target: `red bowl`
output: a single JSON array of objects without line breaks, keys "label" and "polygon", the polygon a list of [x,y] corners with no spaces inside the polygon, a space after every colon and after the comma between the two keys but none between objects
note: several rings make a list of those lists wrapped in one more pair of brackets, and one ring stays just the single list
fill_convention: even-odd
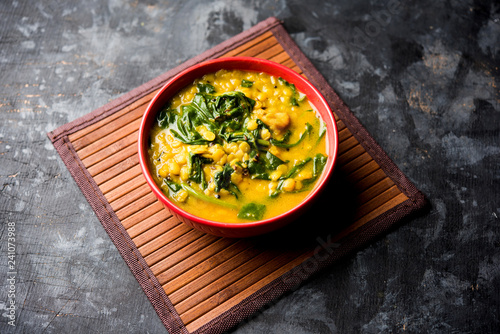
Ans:
[{"label": "red bowl", "polygon": [[[147,182],[156,196],[179,220],[192,227],[207,233],[219,236],[238,238],[254,236],[270,232],[286,225],[300,216],[320,194],[333,172],[338,150],[338,134],[335,120],[328,104],[319,91],[303,77],[287,67],[277,63],[261,59],[246,57],[228,57],[208,61],[198,64],[179,73],[168,82],[164,86],[151,101],[145,112],[139,129],[138,150],[140,165]],[[263,220],[245,223],[225,223],[201,218],[183,210],[167,197],[155,182],[150,172],[148,160],[148,142],[149,134],[158,113],[172,96],[195,80],[206,74],[216,72],[221,69],[250,71],[263,72],[276,77],[281,77],[285,80],[294,84],[298,90],[306,95],[308,99],[317,109],[326,125],[327,152],[328,158],[321,177],[317,181],[315,187],[303,201],[291,210],[274,217]]]}]

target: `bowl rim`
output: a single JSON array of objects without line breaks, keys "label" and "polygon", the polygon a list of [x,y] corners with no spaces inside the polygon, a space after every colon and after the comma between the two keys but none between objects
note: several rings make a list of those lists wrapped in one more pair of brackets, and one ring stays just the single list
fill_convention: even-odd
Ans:
[{"label": "bowl rim", "polygon": [[[247,229],[266,226],[292,216],[308,206],[312,201],[325,187],[334,171],[338,154],[338,130],[334,115],[328,103],[321,92],[305,78],[285,65],[264,59],[249,57],[224,57],[201,62],[181,71],[166,82],[149,103],[141,119],[138,137],[138,150],[139,162],[143,176],[156,197],[174,212],[196,223],[214,228],[230,229],[234,230]],[[318,102],[312,103],[320,115],[322,119],[327,125],[327,151],[334,154],[328,154],[327,164],[321,175],[314,187],[302,201],[292,208],[278,215],[262,220],[237,223],[229,223],[216,221],[197,216],[180,208],[164,194],[153,178],[150,172],[146,145],[150,129],[146,126],[151,126],[159,110],[158,101],[163,99],[167,100],[189,84],[175,85],[180,79],[198,72],[202,72],[202,74],[194,77],[190,82],[206,74],[215,72],[219,69],[229,69],[262,72],[276,76],[276,71],[286,75],[286,80],[296,85],[299,81],[301,87],[307,87],[311,92],[307,95],[309,100],[312,93]],[[165,98],[163,95],[169,90],[179,86]],[[324,114],[319,111],[318,103],[325,108]],[[325,115],[330,119],[330,123],[325,120]],[[303,89],[298,90],[304,93]],[[332,145],[331,151],[328,149]],[[289,80],[290,76],[294,79]]]}]

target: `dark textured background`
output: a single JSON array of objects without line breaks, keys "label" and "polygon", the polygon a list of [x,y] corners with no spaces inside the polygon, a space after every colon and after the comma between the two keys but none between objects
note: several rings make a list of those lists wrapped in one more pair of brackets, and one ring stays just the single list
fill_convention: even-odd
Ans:
[{"label": "dark textured background", "polygon": [[[107,1],[6,1],[0,1],[0,234],[0,333],[166,333],[163,325],[52,146],[46,133],[99,107],[113,99],[272,15],[282,19],[288,32],[393,160],[428,197],[432,205],[431,213],[411,221],[333,267],[235,329],[239,333],[500,333],[500,220],[500,98],[499,87],[500,45],[500,4],[496,1],[300,1],[154,1],[113,0]],[[16,328],[7,325],[7,260],[7,222],[16,225]]]}]

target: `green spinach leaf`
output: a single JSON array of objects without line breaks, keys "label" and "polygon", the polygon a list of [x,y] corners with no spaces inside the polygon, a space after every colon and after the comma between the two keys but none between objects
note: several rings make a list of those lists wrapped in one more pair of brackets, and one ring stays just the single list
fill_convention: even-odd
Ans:
[{"label": "green spinach leaf", "polygon": [[170,108],[170,106],[167,106],[158,113],[157,120],[158,126],[164,129],[165,128],[176,122],[178,116],[177,112],[173,109]]},{"label": "green spinach leaf", "polygon": [[215,187],[215,191],[218,192],[222,189],[229,191],[232,195],[238,198],[238,193],[240,193],[238,188],[231,180],[231,176],[234,170],[227,162],[224,166],[222,171],[215,173],[214,177]]},{"label": "green spinach leaf", "polygon": [[209,164],[213,162],[213,160],[190,152],[188,162],[189,178],[190,180],[202,185],[202,188],[205,189],[207,185],[206,183],[205,176],[203,170],[203,164]]},{"label": "green spinach leaf", "polygon": [[166,178],[165,177],[164,181],[167,185],[170,190],[175,193],[182,189],[181,185],[172,181],[170,181]]},{"label": "green spinach leaf", "polygon": [[258,150],[252,150],[249,155],[250,159],[247,163],[247,167],[249,174],[252,179],[257,179],[270,180],[270,178],[266,164],[265,160],[263,160]]},{"label": "green spinach leaf", "polygon": [[241,86],[247,88],[249,88],[253,86],[253,82],[245,79],[242,79]]},{"label": "green spinach leaf", "polygon": [[327,161],[327,157],[320,153],[318,153],[313,159],[313,174],[311,178],[302,181],[303,185],[308,185],[314,183],[321,174],[325,166]]},{"label": "green spinach leaf", "polygon": [[282,191],[283,185],[285,180],[289,178],[291,178],[295,176],[303,169],[305,165],[311,161],[312,159],[313,158],[309,157],[305,159],[296,163],[289,171],[286,175],[279,178],[278,184],[276,188],[270,196],[271,197],[273,198],[279,195]]},{"label": "green spinach leaf", "polygon": [[293,106],[299,106],[299,104],[298,102],[302,101],[304,98],[297,90],[294,84],[290,83],[282,78],[280,77],[277,79],[284,85],[290,88],[292,92],[292,94],[290,98],[290,104]]},{"label": "green spinach leaf", "polygon": [[254,203],[249,203],[242,207],[238,214],[238,218],[242,219],[253,220],[258,220],[262,219],[266,210],[266,206],[262,204]]},{"label": "green spinach leaf", "polygon": [[235,210],[239,208],[237,206],[219,199],[214,198],[206,195],[197,191],[188,185],[183,183],[181,186],[185,190],[191,195],[194,197],[207,202],[210,203],[218,205]]},{"label": "green spinach leaf", "polygon": [[[285,139],[288,141],[288,137],[284,139],[280,141],[276,140],[272,138],[270,141],[272,144],[278,147],[285,148],[290,148],[296,146],[303,141],[307,134],[308,136],[313,129],[313,127],[308,123],[306,123],[306,127],[305,131],[301,134],[297,142],[289,144],[285,143]],[[285,137],[288,133],[288,131],[285,135]]]},{"label": "green spinach leaf", "polygon": [[197,86],[198,92],[202,93],[213,94],[217,91],[216,90],[214,86],[208,83],[198,83]]}]

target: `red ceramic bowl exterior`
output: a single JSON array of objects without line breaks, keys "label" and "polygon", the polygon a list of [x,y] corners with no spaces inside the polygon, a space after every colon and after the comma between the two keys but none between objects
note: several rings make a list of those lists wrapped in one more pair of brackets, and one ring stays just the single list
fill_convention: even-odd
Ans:
[{"label": "red ceramic bowl exterior", "polygon": [[[289,68],[277,63],[261,59],[245,57],[229,57],[203,62],[183,71],[171,79],[157,94],[150,103],[144,115],[139,129],[138,150],[140,165],[147,182],[156,196],[179,220],[192,227],[213,235],[236,238],[249,237],[270,232],[284,226],[303,214],[325,186],[333,172],[338,150],[338,134],[335,120],[328,104],[319,91],[304,78]],[[201,218],[183,210],[166,196],[155,182],[150,172],[148,160],[148,141],[149,133],[157,114],[171,97],[198,78],[206,74],[216,72],[221,69],[250,71],[263,72],[277,77],[281,77],[287,81],[293,83],[299,91],[305,94],[318,111],[327,127],[327,149],[328,159],[323,172],[310,194],[298,205],[292,209],[280,215],[264,220],[245,223],[224,223]]]}]

